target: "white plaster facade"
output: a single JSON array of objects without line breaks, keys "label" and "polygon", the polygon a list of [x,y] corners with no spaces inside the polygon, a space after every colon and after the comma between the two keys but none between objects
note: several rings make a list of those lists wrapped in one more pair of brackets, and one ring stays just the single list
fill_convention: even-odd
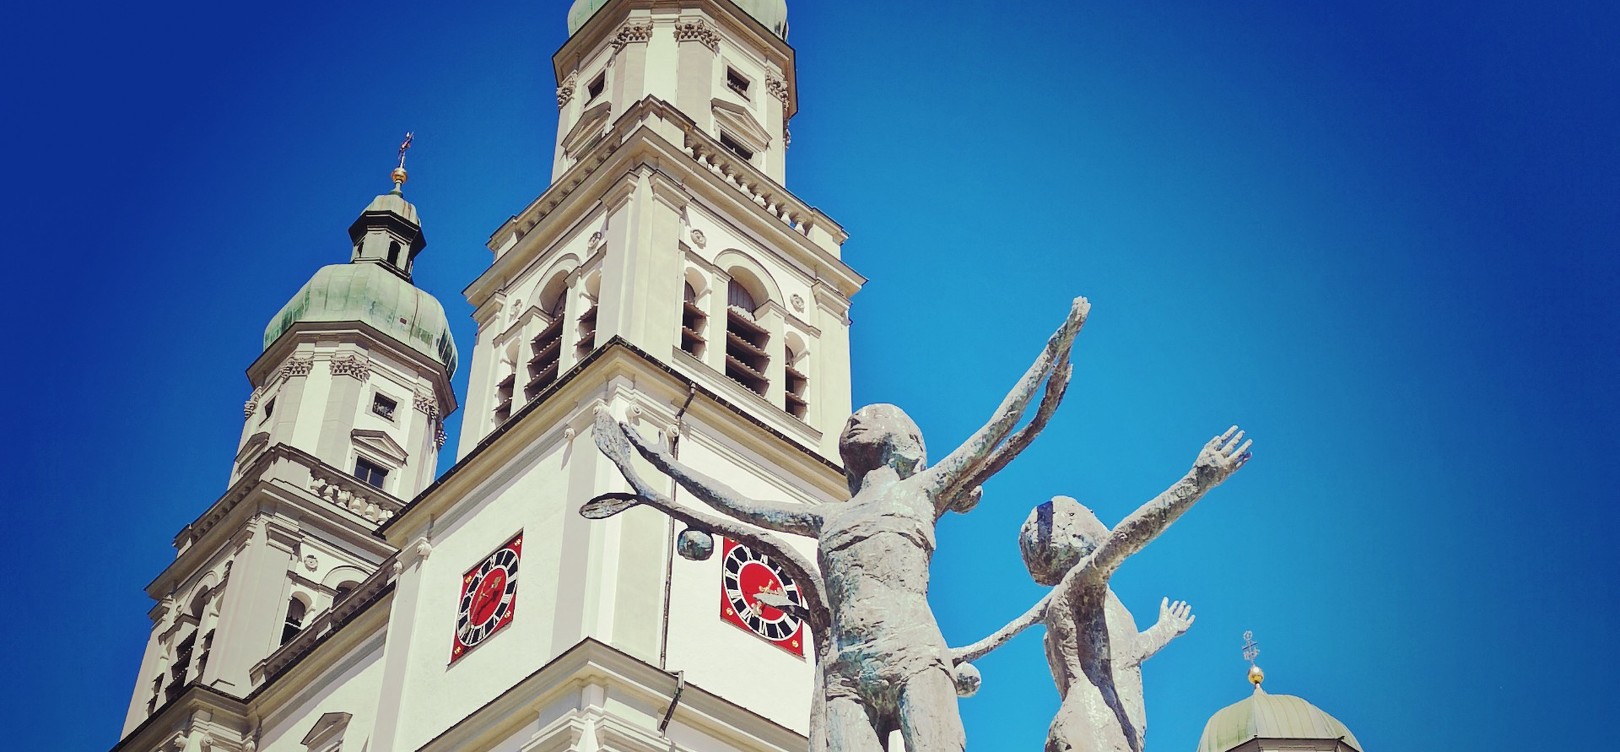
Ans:
[{"label": "white plaster facade", "polygon": [[[790,750],[805,746],[813,663],[720,619],[720,556],[696,563],[674,555],[677,525],[646,509],[595,522],[577,514],[583,501],[626,486],[589,436],[593,410],[602,406],[651,436],[677,441],[682,461],[758,497],[820,505],[846,494],[835,438],[850,410],[848,308],[864,280],[841,260],[842,228],[782,188],[786,125],[796,107],[792,48],[730,0],[607,0],[557,53],[559,133],[553,186],[491,236],[492,264],[466,291],[478,326],[456,467],[435,478],[441,418],[458,407],[448,381],[455,361],[368,320],[302,320],[281,328],[249,371],[253,391],[229,492],[176,538],[177,558],[151,585],[153,632],[130,705],[120,750]],[[450,654],[464,574],[519,533],[524,548],[512,622],[456,659]],[[420,246],[414,206],[380,196],[365,216],[405,219],[403,277]],[[352,263],[388,263],[390,234],[360,232]],[[386,470],[386,478],[368,486],[358,459]],[[306,610],[296,629],[285,626],[293,600]],[[202,636],[212,633],[206,666],[197,665]],[[399,407],[379,413],[377,394]],[[189,660],[178,651],[194,635]]]}]

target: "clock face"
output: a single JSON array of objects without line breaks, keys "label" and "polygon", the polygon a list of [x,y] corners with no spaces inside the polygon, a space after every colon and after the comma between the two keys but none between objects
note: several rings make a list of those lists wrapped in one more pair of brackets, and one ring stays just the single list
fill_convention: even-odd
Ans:
[{"label": "clock face", "polygon": [[515,612],[515,602],[522,537],[520,533],[464,575],[462,579],[451,659],[452,663],[511,622]]},{"label": "clock face", "polygon": [[722,561],[722,619],[743,628],[797,656],[803,657],[803,627],[799,618],[758,602],[755,597],[761,592],[772,591],[782,592],[791,601],[802,605],[798,587],[779,566],[766,555],[758,553],[739,543],[725,538]]}]

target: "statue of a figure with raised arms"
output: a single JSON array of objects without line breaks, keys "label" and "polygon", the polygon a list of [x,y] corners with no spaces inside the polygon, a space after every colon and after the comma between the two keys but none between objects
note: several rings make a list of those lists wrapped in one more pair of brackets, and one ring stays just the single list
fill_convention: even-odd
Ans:
[{"label": "statue of a figure with raised arms", "polygon": [[[1090,311],[1087,299],[1077,298],[1062,325],[985,426],[937,464],[929,466],[921,431],[899,407],[883,404],[865,406],[851,415],[838,442],[851,495],[847,502],[816,506],[749,499],[685,466],[630,427],[599,413],[595,430],[598,446],[618,466],[635,493],[603,495],[581,509],[587,517],[602,518],[638,504],[647,504],[697,528],[730,536],[763,549],[800,581],[806,619],[815,634],[820,687],[811,712],[811,751],[876,752],[886,749],[888,735],[897,729],[913,752],[948,752],[965,748],[952,657],[928,603],[929,565],[935,548],[935,522],[948,511],[967,512],[978,502],[980,485],[1028,446],[1054,413],[1069,382],[1071,345]],[[677,507],[638,476],[630,463],[630,447],[719,515]],[[819,572],[761,530],[816,538]],[[1019,428],[1020,419],[1039,394],[1040,400],[1029,421]]]}]

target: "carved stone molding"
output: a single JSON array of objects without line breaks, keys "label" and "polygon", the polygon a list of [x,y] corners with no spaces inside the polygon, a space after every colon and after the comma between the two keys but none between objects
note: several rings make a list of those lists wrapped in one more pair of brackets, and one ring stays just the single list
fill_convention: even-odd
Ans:
[{"label": "carved stone molding", "polygon": [[282,367],[282,375],[285,377],[298,377],[307,376],[313,368],[314,362],[313,357],[301,358],[294,357],[285,362]]},{"label": "carved stone molding", "polygon": [[435,422],[435,444],[437,449],[442,449],[447,440],[447,435],[444,429],[442,422]]},{"label": "carved stone molding", "polygon": [[253,391],[250,397],[244,405],[244,420],[251,418],[259,405],[259,401],[264,392],[263,387],[256,387]]},{"label": "carved stone molding", "polygon": [[706,236],[701,229],[691,229],[690,236],[693,245],[700,249],[706,248]]},{"label": "carved stone molding", "polygon": [[788,85],[785,79],[780,78],[772,74],[767,74],[766,87],[769,94],[779,100],[783,105],[785,111],[789,102],[790,94]]},{"label": "carved stone molding", "polygon": [[334,376],[343,375],[349,375],[361,381],[368,381],[371,371],[371,363],[369,359],[363,356],[355,355],[346,355],[333,358],[330,363],[331,372]]},{"label": "carved stone molding", "polygon": [[692,19],[678,22],[675,28],[675,35],[678,42],[691,41],[699,42],[715,52],[719,52],[720,33],[704,19]]},{"label": "carved stone molding", "polygon": [[425,414],[431,418],[437,418],[438,414],[438,404],[436,399],[432,393],[421,391],[415,392],[413,403],[414,409]]},{"label": "carved stone molding", "polygon": [[616,53],[623,50],[627,45],[634,43],[646,43],[651,37],[653,30],[653,25],[649,22],[646,23],[627,23],[619,28],[611,43]]},{"label": "carved stone molding", "polygon": [[577,71],[571,71],[558,88],[556,93],[557,99],[557,104],[559,109],[566,107],[573,97],[577,86]]}]

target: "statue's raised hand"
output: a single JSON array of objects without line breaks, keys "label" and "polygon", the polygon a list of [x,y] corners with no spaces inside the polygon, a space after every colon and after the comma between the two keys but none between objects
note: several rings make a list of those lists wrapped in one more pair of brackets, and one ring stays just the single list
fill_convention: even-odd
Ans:
[{"label": "statue's raised hand", "polygon": [[1193,468],[1195,478],[1204,489],[1211,488],[1227,479],[1249,460],[1252,440],[1244,441],[1244,432],[1234,425],[1221,435],[1217,436],[1207,443],[1200,453]]},{"label": "statue's raised hand", "polygon": [[1161,602],[1159,619],[1158,624],[1171,631],[1173,636],[1178,636],[1188,631],[1195,618],[1191,612],[1190,605],[1183,601],[1170,602],[1167,598],[1163,598]]}]

